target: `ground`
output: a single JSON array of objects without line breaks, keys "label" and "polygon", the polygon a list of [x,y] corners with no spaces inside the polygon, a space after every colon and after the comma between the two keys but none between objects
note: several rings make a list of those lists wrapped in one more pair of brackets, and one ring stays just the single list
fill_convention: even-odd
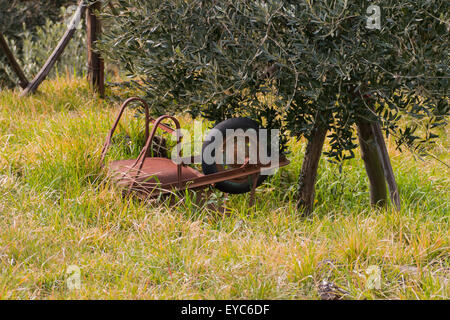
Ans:
[{"label": "ground", "polygon": [[[449,169],[444,163],[449,161],[448,127],[442,130],[440,139],[430,151],[436,158],[415,159],[411,153],[396,150],[393,141],[387,141],[402,200],[402,209],[398,213],[390,207],[382,210],[370,208],[367,177],[360,156],[344,163],[341,174],[338,166],[322,159],[320,163],[314,212],[308,219],[301,216],[295,206],[296,180],[299,174],[305,147],[304,141],[290,143],[290,165],[280,171],[257,190],[255,208],[248,208],[249,195],[232,196],[228,202],[230,214],[226,215],[196,206],[186,199],[171,207],[167,204],[146,204],[122,198],[121,193],[105,177],[98,165],[100,149],[118,108],[118,104],[92,97],[85,80],[61,78],[44,82],[37,95],[20,99],[17,91],[0,91],[0,299],[110,299],[315,299],[326,298],[323,287],[333,288],[337,296],[346,299],[449,299],[450,258],[449,249]],[[71,265],[80,271],[80,287],[73,279],[76,274],[66,274]],[[189,119],[182,117],[184,126],[189,126]]]}]

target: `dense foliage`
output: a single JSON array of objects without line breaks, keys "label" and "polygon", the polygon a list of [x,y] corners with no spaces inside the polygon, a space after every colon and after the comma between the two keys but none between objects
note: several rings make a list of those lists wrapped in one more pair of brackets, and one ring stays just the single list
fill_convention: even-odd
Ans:
[{"label": "dense foliage", "polygon": [[2,22],[0,25],[0,32],[1,32],[10,38],[14,38],[15,40],[19,40],[19,34],[21,33],[23,24],[27,25],[31,30],[38,26],[43,26],[48,18],[52,21],[58,21],[60,17],[60,7],[78,3],[76,0],[58,0],[48,1],[30,0],[26,1],[20,0],[0,0],[0,21]]},{"label": "dense foliage", "polygon": [[[11,49],[26,75],[31,79],[42,66],[66,30],[66,23],[73,13],[72,11],[65,9],[70,5],[76,4],[77,0],[35,1],[12,1],[0,0],[0,31],[7,39]],[[51,73],[50,78],[57,71],[63,71],[67,68],[71,73],[75,70],[80,73],[85,69],[86,60],[85,55],[85,33],[81,30],[77,32],[56,67]],[[0,50],[0,88],[5,87],[14,87],[17,83],[17,79],[15,75],[8,65],[6,58]]]},{"label": "dense foliage", "polygon": [[[432,129],[444,124],[449,111],[448,97],[449,57],[449,2],[445,0],[427,1],[405,0],[372,1],[288,0],[191,0],[185,1],[121,0],[116,3],[116,11],[104,14],[104,18],[114,20],[113,26],[104,37],[101,47],[105,56],[122,64],[134,79],[134,85],[143,90],[151,100],[157,113],[180,110],[218,120],[237,115],[248,115],[269,127],[281,127],[283,131],[297,137],[308,136],[314,126],[322,125],[330,128],[331,146],[330,155],[339,160],[353,156],[354,140],[352,125],[360,118],[381,121],[386,130],[398,137],[398,142],[410,145],[433,138]],[[380,29],[367,28],[368,18],[372,13],[366,11],[369,5],[379,5],[382,14]],[[417,119],[412,127],[398,128],[400,117],[408,113]],[[419,123],[425,126],[424,134],[419,138],[414,132],[414,127]],[[261,94],[272,92],[271,99],[261,99]]]}]

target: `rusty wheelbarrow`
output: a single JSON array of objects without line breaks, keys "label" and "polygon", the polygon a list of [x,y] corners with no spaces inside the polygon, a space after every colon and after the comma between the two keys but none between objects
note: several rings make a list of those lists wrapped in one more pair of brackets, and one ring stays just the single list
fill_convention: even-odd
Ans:
[{"label": "rusty wheelbarrow", "polygon": [[[208,163],[202,157],[204,153],[215,139],[211,133],[224,133],[231,129],[236,130],[241,129],[241,133],[249,129],[259,130],[257,123],[248,118],[231,118],[220,123],[207,135],[203,144],[201,156],[181,157],[181,141],[180,123],[175,117],[167,115],[160,116],[156,120],[150,117],[148,104],[142,99],[134,97],[126,100],[122,105],[115,121],[107,137],[102,150],[101,161],[103,166],[114,133],[125,110],[129,103],[137,101],[143,105],[145,113],[145,144],[137,159],[112,161],[108,165],[108,172],[115,182],[126,189],[126,196],[132,192],[141,198],[156,198],[162,195],[186,189],[200,190],[212,186],[226,193],[240,193],[251,192],[251,204],[253,203],[255,188],[263,182],[266,176],[261,174],[261,170],[273,166],[272,162],[264,165],[257,161],[251,165],[248,154],[250,149],[249,145],[258,141],[245,136],[244,155],[242,163],[225,164],[219,161]],[[153,152],[152,145],[158,136],[154,137],[158,128],[167,133],[176,135],[176,154],[180,156],[178,159],[169,159],[168,157],[152,156]],[[221,145],[212,152],[214,159],[225,156],[225,152],[239,153],[237,144],[227,149],[225,145],[230,144],[230,140],[224,139]],[[280,155],[277,165],[279,168],[290,163],[285,157]],[[200,159],[203,173],[190,166],[194,162],[199,163]],[[163,123],[166,120],[171,120],[175,126],[175,128]],[[150,133],[150,123],[154,124]],[[232,160],[238,157],[232,154]]]}]

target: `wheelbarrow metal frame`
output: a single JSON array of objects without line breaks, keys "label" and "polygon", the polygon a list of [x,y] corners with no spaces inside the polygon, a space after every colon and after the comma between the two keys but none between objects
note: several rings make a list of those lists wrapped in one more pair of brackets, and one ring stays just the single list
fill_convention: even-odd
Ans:
[{"label": "wheelbarrow metal frame", "polygon": [[[149,107],[145,100],[137,97],[127,99],[122,105],[112,128],[109,132],[103,147],[101,157],[101,165],[103,166],[113,135],[126,108],[131,102],[138,101],[144,106],[145,114],[145,138],[146,142],[138,157],[133,164],[125,169],[114,172],[116,181],[121,185],[128,186],[127,197],[133,190],[141,193],[145,193],[148,198],[155,198],[162,194],[170,193],[174,190],[193,189],[201,189],[219,182],[239,178],[246,176],[253,176],[253,187],[251,191],[251,202],[253,202],[256,183],[260,174],[262,169],[272,167],[269,165],[253,164],[249,164],[247,159],[241,167],[206,175],[192,168],[189,168],[198,172],[198,176],[190,178],[183,179],[182,174],[182,168],[194,160],[202,159],[200,155],[181,158],[176,165],[177,175],[176,181],[165,183],[150,181],[153,177],[161,178],[164,172],[160,175],[148,175],[143,180],[142,175],[147,174],[142,170],[144,165],[145,160],[152,157],[148,156],[158,127],[168,133],[176,133],[177,144],[176,145],[178,155],[181,156],[181,140],[182,140],[180,123],[175,117],[168,115],[163,115],[156,119],[151,118],[149,114]],[[166,119],[170,119],[175,125],[175,129],[160,122]],[[280,157],[279,167],[289,164],[289,161],[283,156]],[[154,124],[150,133],[150,123]]]}]

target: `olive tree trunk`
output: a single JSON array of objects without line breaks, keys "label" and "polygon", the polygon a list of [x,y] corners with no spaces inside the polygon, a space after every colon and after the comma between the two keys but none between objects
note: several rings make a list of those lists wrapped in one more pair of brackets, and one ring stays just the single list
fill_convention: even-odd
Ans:
[{"label": "olive tree trunk", "polygon": [[386,144],[385,142],[380,124],[376,122],[371,123],[372,130],[376,143],[378,154],[380,158],[387,184],[388,184],[390,195],[391,200],[397,210],[401,210],[401,205],[400,200],[399,191],[398,187],[390,160]]},{"label": "olive tree trunk", "polygon": [[364,120],[359,120],[357,123],[357,128],[360,147],[361,152],[361,156],[364,162],[367,175],[369,180],[370,188],[370,200],[372,205],[381,207],[387,205],[387,190],[382,162],[377,147],[377,143],[374,136],[371,124]]},{"label": "olive tree trunk", "polygon": [[312,211],[314,200],[316,179],[318,166],[323,146],[327,131],[326,127],[318,126],[313,129],[310,139],[308,141],[306,149],[305,157],[303,162],[298,184],[298,198],[297,207],[303,211],[303,215],[309,215]]}]

